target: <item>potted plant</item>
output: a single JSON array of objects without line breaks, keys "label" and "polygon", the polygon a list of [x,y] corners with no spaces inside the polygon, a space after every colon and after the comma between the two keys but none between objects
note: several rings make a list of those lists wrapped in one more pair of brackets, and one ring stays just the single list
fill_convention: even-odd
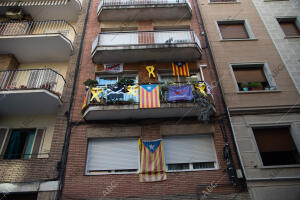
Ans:
[{"label": "potted plant", "polygon": [[263,88],[263,86],[261,82],[250,82],[248,86],[252,89],[250,90],[262,90]]},{"label": "potted plant", "polygon": [[95,80],[90,79],[86,80],[83,84],[87,87],[92,88],[96,86],[97,84],[98,86],[98,82]]},{"label": "potted plant", "polygon": [[134,84],[134,80],[122,78],[116,83],[116,85],[121,86],[135,85]]},{"label": "potted plant", "polygon": [[248,91],[249,84],[247,83],[249,82],[242,82],[241,81],[240,86],[242,89],[242,91]]}]

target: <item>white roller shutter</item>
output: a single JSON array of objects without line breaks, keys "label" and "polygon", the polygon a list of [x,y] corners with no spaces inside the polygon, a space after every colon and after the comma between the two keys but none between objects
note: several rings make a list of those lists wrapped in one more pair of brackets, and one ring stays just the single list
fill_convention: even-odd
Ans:
[{"label": "white roller shutter", "polygon": [[185,163],[208,162],[215,162],[216,158],[214,148],[213,139],[211,135],[204,135],[202,136],[172,136],[164,138],[164,145],[165,151],[166,164]]},{"label": "white roller shutter", "polygon": [[88,144],[87,167],[87,171],[114,170],[134,169],[138,169],[139,160],[138,151],[138,139],[131,139],[125,138],[127,139],[90,139]]}]

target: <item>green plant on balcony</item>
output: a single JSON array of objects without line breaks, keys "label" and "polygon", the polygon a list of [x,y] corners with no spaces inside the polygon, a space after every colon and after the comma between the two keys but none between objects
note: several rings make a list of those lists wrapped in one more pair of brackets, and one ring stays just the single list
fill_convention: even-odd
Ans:
[{"label": "green plant on balcony", "polygon": [[240,83],[240,87],[241,87],[243,91],[248,91],[249,84],[247,83],[249,82],[242,82]]},{"label": "green plant on balcony", "polygon": [[134,85],[134,80],[123,78],[122,78],[115,84],[118,86],[123,86]]},{"label": "green plant on balcony", "polygon": [[88,87],[91,88],[92,88],[98,85],[98,81],[90,79],[87,79],[83,84]]},{"label": "green plant on balcony", "polygon": [[250,82],[248,86],[252,89],[250,90],[262,90],[263,88],[263,86],[261,82]]},{"label": "green plant on balcony", "polygon": [[167,94],[169,87],[172,83],[173,82],[164,82],[164,83],[160,85],[161,100],[163,102],[167,102]]}]

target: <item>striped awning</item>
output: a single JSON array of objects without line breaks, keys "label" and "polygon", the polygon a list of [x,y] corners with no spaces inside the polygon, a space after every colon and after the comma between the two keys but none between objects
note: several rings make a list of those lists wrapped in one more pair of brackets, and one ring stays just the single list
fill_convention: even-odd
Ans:
[{"label": "striped awning", "polygon": [[0,7],[4,7],[21,6],[40,6],[57,5],[65,5],[70,0],[35,0],[17,1],[11,1],[8,0],[4,1],[0,1]]}]

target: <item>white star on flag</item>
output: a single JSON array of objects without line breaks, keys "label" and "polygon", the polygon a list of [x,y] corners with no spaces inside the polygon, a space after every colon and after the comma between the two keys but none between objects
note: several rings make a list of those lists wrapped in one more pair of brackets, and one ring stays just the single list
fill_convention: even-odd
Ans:
[{"label": "white star on flag", "polygon": [[152,145],[149,145],[149,147],[152,151],[154,149],[154,145],[150,144]]}]

